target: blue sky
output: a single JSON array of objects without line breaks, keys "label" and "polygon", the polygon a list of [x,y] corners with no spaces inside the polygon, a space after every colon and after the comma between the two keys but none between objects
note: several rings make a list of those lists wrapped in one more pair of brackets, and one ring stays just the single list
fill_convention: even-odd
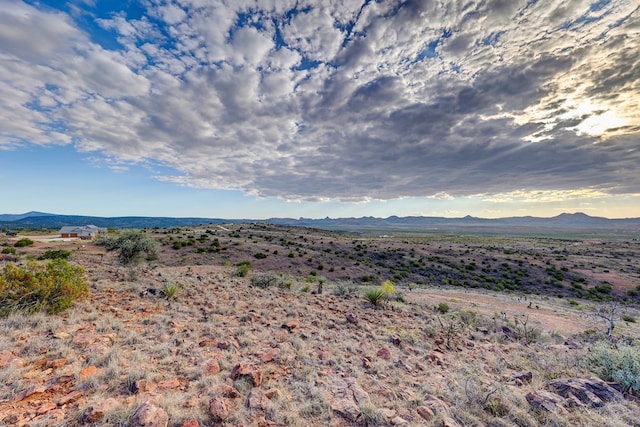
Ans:
[{"label": "blue sky", "polygon": [[136,215],[240,218],[415,215],[500,217],[518,215],[552,216],[566,211],[613,217],[640,217],[640,9],[635,1],[500,0],[435,2],[429,1],[237,1],[171,0],[117,1],[78,0],[18,1],[0,0],[0,203],[0,213],[45,212],[107,216]]}]

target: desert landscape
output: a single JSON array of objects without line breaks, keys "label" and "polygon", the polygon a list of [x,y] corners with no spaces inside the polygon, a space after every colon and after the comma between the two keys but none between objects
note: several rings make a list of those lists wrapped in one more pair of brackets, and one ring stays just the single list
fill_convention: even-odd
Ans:
[{"label": "desert landscape", "polygon": [[[255,223],[110,231],[108,239],[136,235],[155,244],[151,251],[124,258],[122,248],[97,240],[64,240],[48,234],[24,232],[0,238],[3,251],[0,267],[45,263],[56,254],[65,254],[71,266],[82,267],[89,293],[58,314],[12,310],[0,319],[0,424],[22,426],[324,426],[640,426],[640,360],[637,349],[640,283],[640,247],[634,239],[587,239],[422,233],[362,234]],[[612,321],[616,324],[610,337],[606,333]],[[26,238],[31,244],[15,245]]]}]

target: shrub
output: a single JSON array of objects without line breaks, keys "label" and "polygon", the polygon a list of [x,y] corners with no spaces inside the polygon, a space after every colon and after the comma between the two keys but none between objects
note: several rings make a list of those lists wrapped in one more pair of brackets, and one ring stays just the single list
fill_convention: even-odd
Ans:
[{"label": "shrub", "polygon": [[242,262],[236,264],[236,268],[235,275],[239,277],[246,277],[251,266],[251,262],[249,261],[240,261]]},{"label": "shrub", "polygon": [[165,297],[170,300],[176,298],[176,293],[177,295],[178,288],[177,284],[173,283],[169,283],[167,284],[166,284],[163,290]]},{"label": "shrub", "polygon": [[333,294],[337,296],[345,298],[349,298],[354,295],[357,291],[357,286],[351,282],[338,282],[333,290]]},{"label": "shrub", "polygon": [[447,313],[450,309],[450,306],[446,303],[442,302],[441,304],[440,302],[436,308],[436,311],[442,314],[443,314]]},{"label": "shrub", "polygon": [[147,259],[156,259],[157,243],[150,237],[141,232],[129,231],[116,238],[111,236],[102,236],[97,239],[96,244],[105,247],[108,251],[119,250],[118,258],[122,264],[127,265],[136,261],[145,254]]},{"label": "shrub", "polygon": [[622,386],[624,390],[637,396],[640,396],[640,352],[638,348],[634,346],[623,344],[619,344],[614,348],[608,342],[601,341],[590,349],[584,360],[587,368],[592,370],[603,380],[617,383]]},{"label": "shrub", "polygon": [[34,241],[28,238],[24,238],[19,240],[14,244],[14,247],[18,248],[21,247],[32,246],[34,243]]},{"label": "shrub", "polygon": [[369,303],[370,302],[373,306],[378,306],[382,305],[387,298],[386,294],[384,293],[382,289],[378,289],[374,288],[367,291],[366,290],[365,297]]},{"label": "shrub", "polygon": [[282,275],[275,272],[267,272],[255,276],[251,278],[250,282],[250,286],[265,289],[269,287],[274,286],[285,289],[290,289],[292,285],[292,281],[287,277]]},{"label": "shrub", "polygon": [[42,260],[49,259],[67,259],[71,256],[71,251],[67,250],[59,249],[61,250],[47,250],[45,253],[38,257],[38,259]]},{"label": "shrub", "polygon": [[395,292],[395,288],[393,284],[390,280],[387,280],[383,282],[381,286],[381,290],[385,296],[386,295],[388,297],[392,296]]},{"label": "shrub", "polygon": [[636,318],[630,315],[623,315],[622,318],[625,322],[632,323],[636,323]]},{"label": "shrub", "polygon": [[70,265],[63,259],[55,259],[46,264],[41,264],[33,262],[29,262],[26,267],[19,267],[9,264],[4,267],[0,276],[0,316],[6,316],[14,311],[22,311],[30,313],[42,311],[52,314],[60,312],[71,306],[74,300],[88,296],[88,285],[84,275],[84,269]]},{"label": "shrub", "polygon": [[14,255],[16,254],[16,250],[15,247],[5,247],[7,248],[2,248],[4,249],[0,252],[3,254],[7,254]]},{"label": "shrub", "polygon": [[267,255],[261,252],[259,252],[255,254],[254,257],[258,259],[263,259],[267,258]]}]

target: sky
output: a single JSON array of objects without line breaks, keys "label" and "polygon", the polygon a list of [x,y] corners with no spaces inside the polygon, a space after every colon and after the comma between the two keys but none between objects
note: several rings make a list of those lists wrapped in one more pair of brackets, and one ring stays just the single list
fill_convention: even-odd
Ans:
[{"label": "sky", "polygon": [[296,0],[109,0],[0,0],[0,213],[44,212],[104,216],[130,215],[225,218],[404,216],[415,215],[457,217],[555,216],[565,211],[613,218],[640,217],[640,6],[637,0],[482,0],[478,1]]}]

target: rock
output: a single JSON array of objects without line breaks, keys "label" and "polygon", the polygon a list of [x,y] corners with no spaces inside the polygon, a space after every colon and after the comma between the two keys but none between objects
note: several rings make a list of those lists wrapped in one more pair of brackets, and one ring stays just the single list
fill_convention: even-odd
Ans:
[{"label": "rock", "polygon": [[355,378],[335,378],[331,384],[331,390],[333,397],[331,404],[331,409],[351,421],[355,421],[360,416],[361,412],[360,407],[370,403],[369,395],[357,384]]},{"label": "rock", "polygon": [[200,427],[199,421],[197,419],[191,418],[193,419],[186,420],[186,421],[182,423],[181,427]]},{"label": "rock", "polygon": [[280,349],[278,348],[273,348],[263,354],[262,358],[261,358],[263,362],[268,363],[268,362],[272,362],[280,351]]},{"label": "rock", "polygon": [[563,399],[559,396],[553,393],[542,390],[531,392],[524,396],[531,406],[538,410],[554,413],[563,412],[564,408],[560,405],[563,403]]},{"label": "rock", "polygon": [[149,392],[153,392],[157,389],[157,385],[154,381],[150,381],[146,379],[141,379],[134,382],[132,389],[133,387],[133,392],[137,394]]},{"label": "rock", "polygon": [[389,360],[391,357],[391,353],[389,349],[385,347],[383,347],[377,352],[377,356],[385,360]]},{"label": "rock", "polygon": [[550,381],[547,388],[551,391],[567,399],[566,406],[588,406],[592,408],[596,408],[604,406],[605,402],[623,398],[622,394],[605,382],[597,378],[594,377],[585,379],[570,378],[566,379],[557,379]]},{"label": "rock", "polygon": [[513,374],[513,378],[516,382],[518,385],[527,384],[531,383],[533,376],[531,371],[527,371],[529,372],[521,372]]},{"label": "rock", "polygon": [[266,412],[272,405],[271,401],[261,389],[257,388],[253,388],[250,393],[248,399],[248,405],[251,410],[255,412]]},{"label": "rock", "polygon": [[215,421],[220,422],[224,421],[228,417],[229,413],[228,407],[225,399],[221,398],[213,398],[209,403],[209,412]]},{"label": "rock", "polygon": [[103,418],[106,414],[110,412],[120,405],[120,404],[116,399],[112,398],[109,398],[102,400],[95,403],[86,408],[83,414],[83,418],[84,422],[89,423],[93,423]]},{"label": "rock", "polygon": [[250,366],[243,363],[238,363],[233,369],[230,376],[234,380],[240,377],[246,376],[246,377],[250,378],[254,386],[255,387],[259,387],[262,383],[262,371],[256,369]]},{"label": "rock", "polygon": [[36,413],[39,415],[41,415],[51,411],[57,408],[57,404],[53,402],[49,401],[42,404],[37,408]]},{"label": "rock", "polygon": [[84,394],[84,392],[82,391],[74,391],[60,398],[57,402],[60,406],[66,405],[77,402]]},{"label": "rock", "polygon": [[199,343],[200,348],[201,347],[214,347],[218,346],[218,341],[215,339],[209,339],[201,341]]},{"label": "rock", "polygon": [[299,326],[297,322],[292,320],[285,323],[281,326],[282,329],[286,329],[288,332],[292,332],[292,330]]},{"label": "rock", "polygon": [[67,360],[63,358],[58,359],[47,361],[47,368],[57,369],[67,364]]},{"label": "rock", "polygon": [[407,425],[408,423],[408,421],[400,417],[396,417],[391,420],[391,424],[394,425]]},{"label": "rock", "polygon": [[221,384],[218,388],[219,393],[223,396],[229,398],[237,398],[241,396],[241,395],[239,391],[233,387],[225,384]]},{"label": "rock", "polygon": [[183,385],[184,379],[181,383],[180,378],[174,377],[167,380],[161,381],[158,384],[158,389],[163,390],[173,390],[181,388]]},{"label": "rock", "polygon": [[72,343],[78,346],[87,346],[93,344],[97,339],[96,335],[93,329],[93,325],[88,327],[85,327],[78,330],[75,334],[72,339]]},{"label": "rock", "polygon": [[349,323],[356,325],[358,324],[358,320],[353,314],[349,313],[346,316],[346,321]]},{"label": "rock", "polygon": [[418,406],[416,409],[418,415],[426,421],[430,421],[435,415],[433,411],[428,407],[424,406]]},{"label": "rock", "polygon": [[220,372],[220,368],[217,358],[212,358],[214,359],[209,359],[205,364],[204,370],[205,374],[212,375],[214,375]]},{"label": "rock", "polygon": [[82,382],[83,381],[95,376],[97,373],[97,368],[92,365],[83,369],[79,372],[79,378]]},{"label": "rock", "polygon": [[45,386],[39,385],[36,385],[29,387],[21,394],[19,399],[17,400],[23,400],[33,395],[38,394],[44,393],[46,390]]},{"label": "rock", "polygon": [[168,427],[169,417],[166,411],[149,403],[145,403],[139,407],[134,414],[131,423],[131,427]]},{"label": "rock", "polygon": [[449,416],[451,415],[449,407],[445,402],[438,398],[430,395],[426,395],[423,402],[423,406],[429,409],[433,414],[445,416]]}]

